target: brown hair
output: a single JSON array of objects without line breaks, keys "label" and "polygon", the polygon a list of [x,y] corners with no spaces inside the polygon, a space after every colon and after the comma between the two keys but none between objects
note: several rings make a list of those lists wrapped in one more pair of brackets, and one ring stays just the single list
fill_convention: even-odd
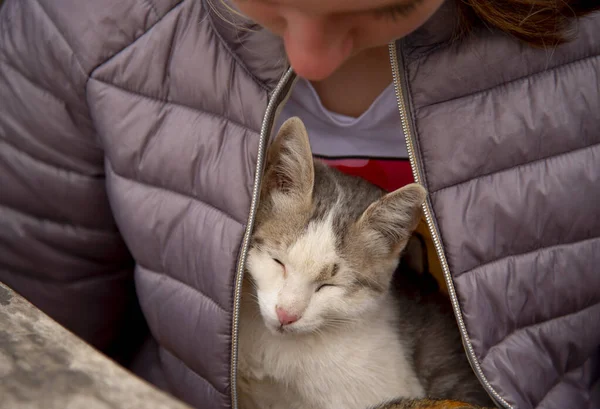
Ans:
[{"label": "brown hair", "polygon": [[600,1],[596,0],[458,0],[461,20],[460,25],[460,35],[466,35],[478,24],[494,27],[515,37],[533,46],[541,47],[554,46],[568,41],[570,37],[570,31],[575,17],[580,17],[600,9]]}]

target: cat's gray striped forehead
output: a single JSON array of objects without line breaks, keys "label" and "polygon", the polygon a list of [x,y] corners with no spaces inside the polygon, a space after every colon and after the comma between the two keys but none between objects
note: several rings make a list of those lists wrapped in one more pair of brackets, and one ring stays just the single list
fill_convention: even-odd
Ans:
[{"label": "cat's gray striped forehead", "polygon": [[336,236],[342,241],[349,226],[354,222],[359,219],[368,206],[382,197],[384,191],[360,178],[349,176],[317,160],[314,162],[315,180],[313,192],[313,208],[310,221],[320,221],[332,214],[333,226]]}]

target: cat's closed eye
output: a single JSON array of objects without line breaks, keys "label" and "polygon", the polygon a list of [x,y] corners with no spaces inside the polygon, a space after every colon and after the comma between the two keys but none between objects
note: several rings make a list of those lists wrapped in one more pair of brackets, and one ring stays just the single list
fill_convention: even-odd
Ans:
[{"label": "cat's closed eye", "polygon": [[287,273],[286,269],[285,264],[278,259],[276,258],[272,258],[282,269],[284,278],[286,277],[286,273]]},{"label": "cat's closed eye", "polygon": [[318,292],[325,287],[332,287],[336,285],[332,284],[322,284],[314,291],[317,292]]}]

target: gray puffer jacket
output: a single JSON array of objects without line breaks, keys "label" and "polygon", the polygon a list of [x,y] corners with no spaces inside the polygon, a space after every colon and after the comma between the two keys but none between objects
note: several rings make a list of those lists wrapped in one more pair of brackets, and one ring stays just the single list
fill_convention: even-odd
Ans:
[{"label": "gray puffer jacket", "polygon": [[[262,161],[276,110],[291,88],[294,74],[281,67],[281,44],[264,31],[238,30],[218,17],[224,10],[211,9],[204,0],[7,0],[0,11],[0,280],[19,292],[71,330],[153,382],[200,409],[236,407],[235,387],[239,290],[262,172]],[[600,376],[600,14],[579,21],[576,40],[558,48],[535,50],[499,33],[483,29],[467,40],[450,43],[452,7],[445,7],[422,29],[389,48],[400,109],[415,176],[430,192],[426,215],[440,258],[468,356],[479,379],[501,408],[599,408],[600,400],[592,391]],[[152,336],[148,338],[140,319],[139,306]]]}]

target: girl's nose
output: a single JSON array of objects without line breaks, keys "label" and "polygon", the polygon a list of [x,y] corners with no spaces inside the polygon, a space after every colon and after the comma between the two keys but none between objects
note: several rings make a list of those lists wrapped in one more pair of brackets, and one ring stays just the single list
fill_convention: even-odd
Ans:
[{"label": "girl's nose", "polygon": [[286,52],[292,67],[298,75],[307,79],[316,81],[324,79],[330,75],[350,56],[353,46],[352,35],[344,26],[331,21],[326,18],[302,14],[290,10],[284,17],[286,21],[286,27],[283,37]]}]

